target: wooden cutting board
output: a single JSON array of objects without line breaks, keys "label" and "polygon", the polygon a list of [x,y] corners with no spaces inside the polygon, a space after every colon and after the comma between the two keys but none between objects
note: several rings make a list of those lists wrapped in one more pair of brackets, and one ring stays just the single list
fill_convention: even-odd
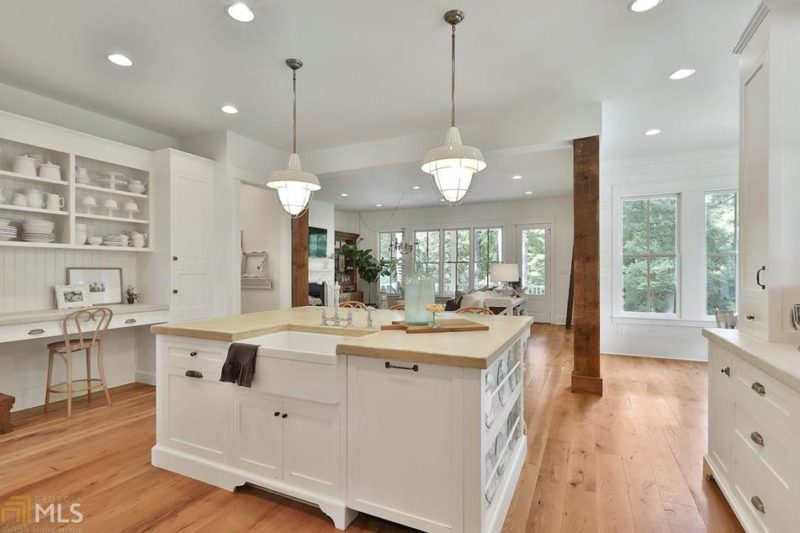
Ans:
[{"label": "wooden cutting board", "polygon": [[381,330],[405,330],[407,334],[418,333],[445,333],[473,331],[484,331],[489,330],[489,326],[465,319],[445,319],[439,321],[439,327],[433,328],[427,325],[410,325],[403,321],[393,321],[391,325],[382,325]]}]

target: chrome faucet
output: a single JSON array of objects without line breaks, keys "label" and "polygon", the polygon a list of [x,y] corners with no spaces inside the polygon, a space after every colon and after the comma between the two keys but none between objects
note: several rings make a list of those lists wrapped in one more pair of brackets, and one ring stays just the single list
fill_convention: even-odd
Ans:
[{"label": "chrome faucet", "polygon": [[367,308],[367,322],[366,326],[369,330],[373,328],[373,312],[375,311],[375,307],[369,306]]},{"label": "chrome faucet", "polygon": [[352,308],[348,309],[347,318],[347,322],[346,327],[350,328],[353,327],[353,312]]},{"label": "chrome faucet", "polygon": [[[339,307],[334,308],[334,315],[331,319],[327,315],[327,308],[323,307],[321,314],[321,325],[325,326],[332,325],[335,327],[341,327],[343,322],[342,318],[339,314]],[[349,321],[352,322],[352,316]]]}]

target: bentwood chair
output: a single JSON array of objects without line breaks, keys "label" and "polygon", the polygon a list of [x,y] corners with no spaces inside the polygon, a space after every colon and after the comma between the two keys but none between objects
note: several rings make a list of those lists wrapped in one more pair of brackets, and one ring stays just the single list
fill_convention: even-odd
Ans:
[{"label": "bentwood chair", "polygon": [[355,301],[346,301],[340,303],[340,308],[355,309],[366,309],[367,307],[363,302]]},{"label": "bentwood chair", "polygon": [[[62,321],[63,341],[54,342],[47,345],[49,353],[48,369],[44,411],[48,410],[51,393],[66,394],[67,406],[67,418],[71,417],[72,411],[72,398],[74,393],[87,391],[87,401],[91,403],[92,384],[103,389],[108,406],[112,405],[110,394],[105,380],[103,356],[103,339],[114,313],[109,309],[104,307],[92,307],[78,310],[65,317]],[[73,379],[73,353],[85,351],[86,367],[86,379]],[[52,383],[53,366],[55,356],[59,356],[64,360],[66,367],[66,382],[56,384]],[[91,365],[91,357],[93,348],[97,350],[97,366],[99,374],[99,378],[92,378]]]},{"label": "bentwood chair", "polygon": [[465,308],[457,309],[456,313],[461,314],[489,315],[493,316],[494,314],[491,310],[486,308],[470,307]]},{"label": "bentwood chair", "polygon": [[405,304],[396,304],[391,306],[387,309],[391,310],[404,311],[405,309]]}]

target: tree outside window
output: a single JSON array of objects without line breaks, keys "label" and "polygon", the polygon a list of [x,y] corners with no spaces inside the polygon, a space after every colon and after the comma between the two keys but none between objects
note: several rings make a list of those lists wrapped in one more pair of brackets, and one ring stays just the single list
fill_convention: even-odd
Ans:
[{"label": "tree outside window", "polygon": [[627,312],[671,314],[677,313],[678,282],[677,271],[678,199],[677,194],[660,197],[622,199],[623,309]]},{"label": "tree outside window", "polygon": [[490,281],[489,276],[492,263],[502,262],[502,228],[475,228],[474,233],[474,283],[473,288],[478,289],[488,286]]},{"label": "tree outside window", "polygon": [[443,253],[443,295],[454,295],[458,292],[465,292],[469,290],[470,242],[470,229],[443,230],[444,240]]},{"label": "tree outside window", "polygon": [[713,315],[716,309],[736,310],[736,279],[737,257],[737,193],[733,191],[717,191],[705,194],[706,277],[706,314]]},{"label": "tree outside window", "polygon": [[439,272],[441,255],[440,252],[440,230],[435,230],[431,231],[415,231],[415,259],[416,269],[426,273],[434,278],[435,293],[440,295],[440,279]]}]

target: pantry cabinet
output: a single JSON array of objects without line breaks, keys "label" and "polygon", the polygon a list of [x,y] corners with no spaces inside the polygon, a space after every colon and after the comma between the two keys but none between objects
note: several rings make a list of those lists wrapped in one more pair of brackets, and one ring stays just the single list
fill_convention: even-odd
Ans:
[{"label": "pantry cabinet", "polygon": [[800,1],[766,1],[758,11],[734,51],[740,55],[740,169],[739,192],[740,197],[739,310],[739,328],[769,342],[800,341],[800,335],[792,330],[789,317],[791,305],[800,302],[800,255],[795,228],[800,227],[800,212],[797,208],[797,200],[800,196],[800,115],[800,72],[796,67],[800,62]]}]

